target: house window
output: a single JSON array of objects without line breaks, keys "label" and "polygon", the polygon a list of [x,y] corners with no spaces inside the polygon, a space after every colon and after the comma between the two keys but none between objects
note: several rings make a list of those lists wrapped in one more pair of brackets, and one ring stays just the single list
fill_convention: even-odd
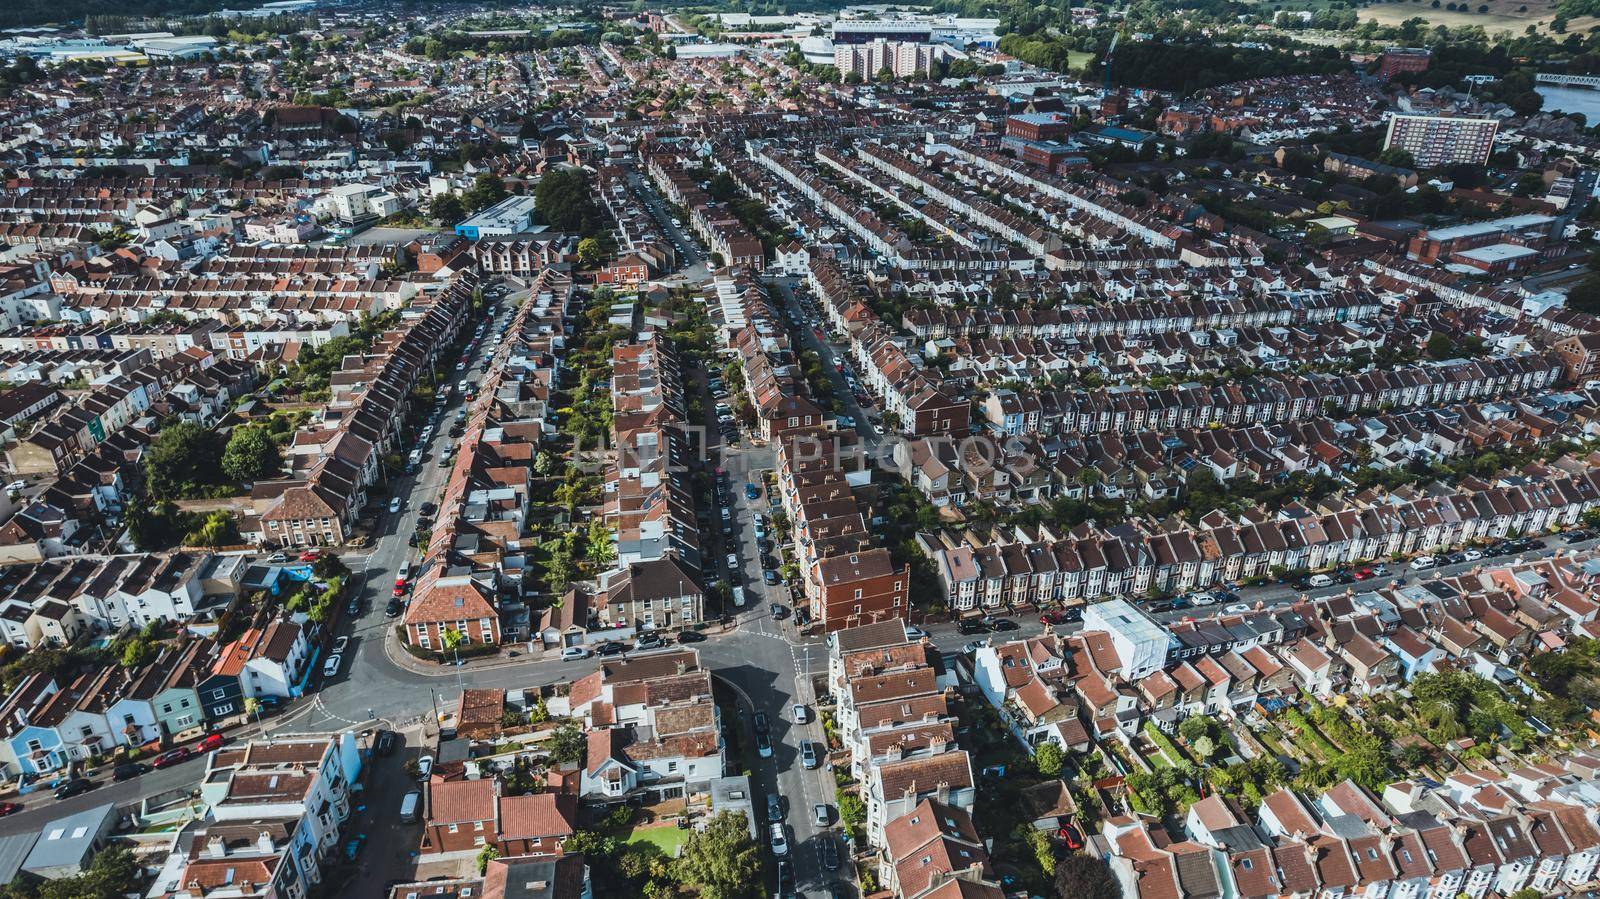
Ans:
[{"label": "house window", "polygon": [[27,741],[27,748],[30,753],[37,753],[42,749],[42,745],[40,741],[36,739],[31,739]]},{"label": "house window", "polygon": [[448,833],[457,833],[459,829],[459,825],[453,823],[448,826]]},{"label": "house window", "polygon": [[215,700],[219,700],[224,699],[227,695],[227,690],[224,688],[220,688],[212,691],[212,698]]},{"label": "house window", "polygon": [[172,704],[168,703],[163,705],[162,710],[164,714],[170,714],[173,710],[171,705]]},{"label": "house window", "polygon": [[863,591],[859,588],[854,591],[854,598],[858,600],[863,597]]},{"label": "house window", "polygon": [[668,761],[668,772],[671,773],[676,772],[678,765],[677,761]]},{"label": "house window", "polygon": [[213,711],[217,716],[226,715],[232,713],[234,709],[233,703],[225,703],[216,706]]},{"label": "house window", "polygon": [[182,715],[173,720],[174,722],[180,729],[190,727],[193,723],[193,715]]}]

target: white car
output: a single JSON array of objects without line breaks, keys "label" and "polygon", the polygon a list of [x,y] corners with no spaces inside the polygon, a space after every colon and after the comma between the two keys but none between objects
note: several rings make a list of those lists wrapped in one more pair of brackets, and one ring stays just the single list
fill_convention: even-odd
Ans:
[{"label": "white car", "polygon": [[332,646],[331,655],[336,656],[342,654],[349,644],[349,637],[346,635],[340,635],[335,640]]},{"label": "white car", "polygon": [[577,645],[564,648],[561,655],[563,661],[581,660],[587,658],[590,654],[589,649],[583,646],[575,646]]},{"label": "white car", "polygon": [[342,657],[338,654],[331,654],[325,661],[323,668],[323,674],[325,678],[330,678],[336,676],[339,672],[342,666]]},{"label": "white car", "polygon": [[772,824],[770,832],[770,843],[773,854],[778,857],[787,856],[789,850],[787,838],[782,824]]},{"label": "white car", "polygon": [[798,724],[806,724],[809,720],[809,710],[807,706],[803,704],[797,703],[791,706],[791,712],[794,722]]},{"label": "white car", "polygon": [[1411,563],[1411,568],[1415,570],[1428,570],[1436,567],[1437,561],[1434,557],[1425,555],[1413,559]]},{"label": "white car", "polygon": [[26,482],[21,480],[17,480],[6,485],[5,490],[8,493],[19,493],[27,487]]},{"label": "white car", "polygon": [[1462,551],[1462,558],[1467,561],[1474,561],[1482,559],[1485,556],[1481,550],[1474,548],[1469,548]]},{"label": "white car", "polygon": [[397,513],[402,509],[403,499],[397,496],[391,499],[389,506],[389,514],[395,514]]},{"label": "white car", "polygon": [[1229,614],[1243,614],[1248,613],[1251,609],[1250,605],[1243,603],[1238,603],[1227,606],[1224,611]]},{"label": "white car", "polygon": [[928,637],[928,633],[919,627],[910,625],[905,625],[905,631],[907,638],[914,641],[924,639]]},{"label": "white car", "polygon": [[736,554],[730,553],[726,559],[728,570],[733,571],[738,569],[738,558]]},{"label": "white car", "polygon": [[417,759],[419,774],[419,780],[427,780],[431,774],[431,771],[434,764],[434,758],[430,755],[423,755]]}]

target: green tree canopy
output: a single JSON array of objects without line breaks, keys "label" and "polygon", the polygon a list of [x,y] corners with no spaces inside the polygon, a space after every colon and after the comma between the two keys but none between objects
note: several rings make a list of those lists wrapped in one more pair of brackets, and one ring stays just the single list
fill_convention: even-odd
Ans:
[{"label": "green tree canopy", "polygon": [[1102,860],[1089,855],[1074,853],[1057,860],[1054,884],[1056,899],[1120,899],[1122,890],[1113,877],[1108,865]]},{"label": "green tree canopy", "polygon": [[747,820],[743,815],[728,810],[715,815],[702,831],[690,834],[678,862],[678,871],[681,882],[696,888],[701,899],[740,899],[757,894],[762,888],[760,848],[750,836]]},{"label": "green tree canopy", "polygon": [[217,434],[193,422],[179,420],[163,428],[152,443],[146,454],[146,485],[151,494],[159,499],[190,498],[200,493],[203,487],[220,483],[223,442]]},{"label": "green tree canopy", "polygon": [[253,481],[274,473],[281,467],[282,461],[276,442],[265,428],[252,426],[238,427],[232,433],[222,457],[222,468],[229,478],[240,482]]}]

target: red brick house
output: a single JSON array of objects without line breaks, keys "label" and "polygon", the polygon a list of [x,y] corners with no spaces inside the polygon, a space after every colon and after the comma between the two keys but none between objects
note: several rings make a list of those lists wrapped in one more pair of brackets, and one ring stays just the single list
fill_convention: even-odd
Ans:
[{"label": "red brick house", "polygon": [[576,831],[577,800],[575,796],[552,793],[530,794],[500,798],[496,844],[502,857],[561,854],[564,841]]},{"label": "red brick house", "polygon": [[444,651],[446,632],[452,630],[464,636],[463,644],[498,644],[501,640],[499,612],[491,589],[466,575],[439,576],[440,566],[434,565],[419,581],[412,601],[406,611],[404,624],[407,641],[418,648],[436,651]]},{"label": "red brick house", "polygon": [[497,781],[490,779],[437,782],[430,787],[429,815],[422,844],[424,852],[441,853],[471,850],[487,844],[494,838],[497,813]]},{"label": "red brick house", "polygon": [[817,562],[817,580],[820,585],[819,601],[813,613],[828,632],[894,618],[904,618],[908,611],[909,571],[895,565],[886,549],[875,549],[823,558]]}]

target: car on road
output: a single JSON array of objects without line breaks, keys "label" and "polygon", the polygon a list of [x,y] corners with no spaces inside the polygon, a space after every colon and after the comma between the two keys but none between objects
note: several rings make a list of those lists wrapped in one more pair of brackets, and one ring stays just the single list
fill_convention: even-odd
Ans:
[{"label": "car on road", "polygon": [[349,644],[349,635],[339,635],[335,640],[331,648],[330,653],[334,655],[342,654]]},{"label": "car on road", "polygon": [[1062,623],[1064,619],[1062,612],[1053,610],[1042,613],[1039,620],[1041,624],[1050,625],[1054,625]]},{"label": "car on road", "polygon": [[1437,560],[1433,556],[1423,555],[1412,560],[1410,564],[1412,569],[1420,571],[1435,568],[1437,564]]},{"label": "car on road", "polygon": [[975,653],[980,649],[988,645],[988,640],[975,640],[967,642],[963,647],[963,652],[969,654]]},{"label": "car on road", "polygon": [[590,653],[589,649],[583,646],[566,646],[562,651],[561,658],[564,661],[568,661],[581,660],[589,657]]},{"label": "car on road", "polygon": [[1371,569],[1374,575],[1378,577],[1388,577],[1391,573],[1391,569],[1386,565],[1378,565]]},{"label": "car on road", "polygon": [[1563,536],[1563,541],[1569,545],[1585,541],[1591,538],[1592,534],[1585,530],[1579,530],[1567,531]]},{"label": "car on road", "polygon": [[634,651],[639,652],[663,648],[666,644],[659,634],[650,633],[641,636],[637,639],[633,647]]},{"label": "car on road", "polygon": [[181,763],[192,756],[193,751],[187,747],[179,747],[161,754],[151,761],[151,766],[156,769],[163,769]]},{"label": "car on road", "polygon": [[72,778],[56,787],[54,791],[54,797],[59,800],[68,798],[88,791],[94,788],[95,784],[86,778]]},{"label": "car on road", "polygon": [[1459,552],[1464,561],[1476,561],[1483,558],[1483,552],[1475,548],[1469,548]]},{"label": "car on road", "polygon": [[23,806],[19,803],[13,802],[0,802],[0,817],[8,816],[22,810]]},{"label": "car on road", "polygon": [[825,833],[819,847],[819,855],[822,866],[830,871],[837,871],[840,863],[837,843],[830,834]]},{"label": "car on road", "polygon": [[747,499],[752,500],[758,499],[761,495],[761,489],[754,483],[746,483],[744,489],[745,495]]},{"label": "car on road", "polygon": [[339,672],[342,666],[342,655],[334,654],[328,657],[325,662],[323,668],[323,674],[324,678],[330,678],[336,676]]},{"label": "car on road", "polygon": [[595,654],[602,657],[607,656],[617,655],[625,652],[627,648],[625,644],[614,641],[608,641],[595,647]]},{"label": "car on road", "polygon": [[149,765],[139,762],[128,762],[117,765],[113,771],[113,779],[120,782],[140,776],[150,770]]},{"label": "car on road", "polygon": [[374,752],[381,757],[387,757],[392,755],[398,744],[398,736],[395,732],[387,730],[380,730],[377,734],[374,744]]},{"label": "car on road", "polygon": [[423,755],[417,759],[418,780],[425,781],[430,777],[432,769],[434,765],[434,757],[430,755]]},{"label": "car on road", "polygon": [[787,855],[789,850],[786,833],[782,824],[772,824],[770,831],[769,840],[773,855],[781,857]]},{"label": "car on road", "polygon": [[789,613],[789,609],[784,605],[777,603],[773,603],[770,607],[770,612],[773,620],[780,621],[788,617]]},{"label": "car on road", "polygon": [[802,764],[805,769],[814,769],[820,766],[821,762],[821,757],[815,743],[809,740],[803,740],[800,745]]},{"label": "car on road", "polygon": [[345,612],[347,617],[352,618],[356,618],[360,616],[362,609],[362,599],[358,596],[352,596],[347,604]]},{"label": "car on road", "polygon": [[1000,632],[1005,632],[1018,630],[1020,625],[1012,619],[1004,618],[995,618],[990,621],[990,626],[993,631]]},{"label": "car on road", "polygon": [[403,612],[405,605],[398,597],[394,597],[386,605],[384,614],[386,618],[396,618]]},{"label": "car on road", "polygon": [[322,558],[325,553],[321,550],[308,550],[300,554],[299,560],[303,562],[314,562]]},{"label": "car on road", "polygon": [[830,814],[828,805],[821,803],[813,805],[813,823],[820,828],[826,828],[830,822]]},{"label": "car on road", "polygon": [[755,732],[759,734],[764,734],[770,732],[769,720],[765,711],[756,711],[753,716],[752,721],[752,725]]},{"label": "car on road", "polygon": [[698,631],[691,629],[683,629],[677,635],[677,641],[681,644],[685,643],[702,642],[706,639],[705,635]]},{"label": "car on road", "polygon": [[435,512],[437,507],[433,502],[429,501],[422,503],[419,509],[421,515],[426,516],[432,516]]},{"label": "car on road", "polygon": [[1314,588],[1321,588],[1333,586],[1335,582],[1333,577],[1325,572],[1312,575],[1305,580],[1305,585]]},{"label": "car on road", "polygon": [[773,747],[770,736],[765,733],[757,733],[755,739],[756,747],[760,758],[771,758],[774,753]]},{"label": "car on road", "polygon": [[5,492],[9,494],[14,493],[19,493],[27,487],[26,482],[21,480],[17,480],[6,485]]},{"label": "car on road", "polygon": [[212,733],[207,735],[197,742],[193,748],[196,753],[208,752],[220,748],[226,744],[226,737],[219,733]]},{"label": "car on road", "polygon": [[768,586],[777,586],[781,584],[781,579],[777,572],[771,569],[765,569],[763,572],[763,582]]},{"label": "car on road", "polygon": [[767,797],[767,815],[769,823],[778,823],[782,821],[783,817],[783,806],[781,797],[775,794],[769,794]]},{"label": "car on road", "polygon": [[796,703],[791,705],[791,716],[796,724],[804,724],[808,722],[810,717],[809,708],[805,705],[801,703]]},{"label": "car on road", "polygon": [[1251,605],[1244,603],[1237,603],[1225,607],[1224,612],[1231,614],[1244,614],[1251,611]]},{"label": "car on road", "polygon": [[398,496],[392,498],[389,504],[389,514],[395,514],[401,510],[403,503],[403,498]]},{"label": "car on road", "polygon": [[958,630],[960,634],[969,636],[973,635],[990,633],[991,628],[987,623],[979,619],[965,619],[958,626]]}]

